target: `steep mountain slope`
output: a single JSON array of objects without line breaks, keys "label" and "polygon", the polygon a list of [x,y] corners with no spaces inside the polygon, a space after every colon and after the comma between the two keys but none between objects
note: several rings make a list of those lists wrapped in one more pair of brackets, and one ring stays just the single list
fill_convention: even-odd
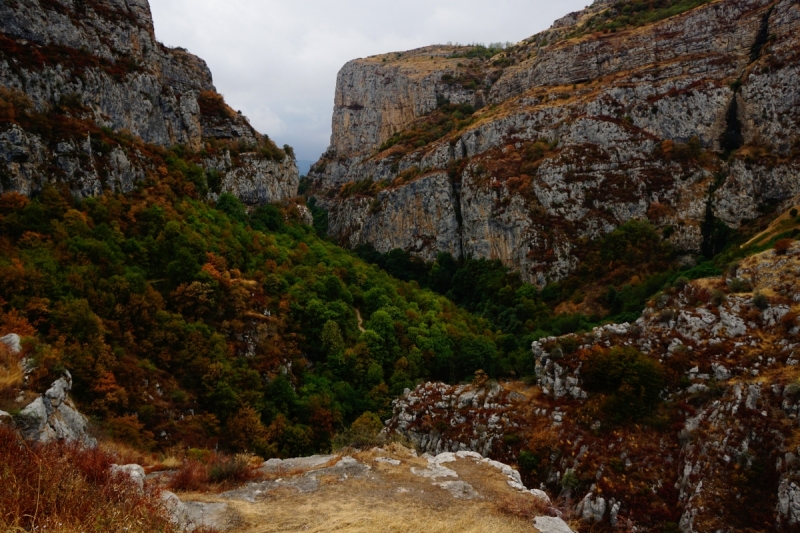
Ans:
[{"label": "steep mountain slope", "polygon": [[520,272],[524,280],[541,285],[564,278],[580,264],[586,243],[633,218],[652,220],[679,251],[710,256],[719,251],[718,235],[723,225],[734,228],[786,203],[798,194],[798,38],[800,7],[791,0],[718,0],[711,2],[599,2],[556,23],[553,28],[503,51],[478,48],[433,47],[348,62],[338,76],[331,147],[311,171],[313,192],[329,211],[330,233],[346,245],[370,243],[383,253],[398,247],[431,261],[442,251],[457,257],[497,259]]},{"label": "steep mountain slope", "polygon": [[[104,190],[128,192],[137,184],[158,171],[148,160],[148,150],[129,141],[139,139],[145,143],[164,147],[180,145],[200,155],[203,167],[213,174],[211,193],[232,192],[251,203],[277,202],[295,196],[299,176],[294,161],[252,128],[244,117],[231,110],[216,92],[206,63],[182,49],[170,49],[156,41],[149,5],[146,0],[8,0],[0,6],[0,191],[16,191],[26,195],[38,193],[45,183],[61,183],[80,196],[93,196]],[[110,133],[120,134],[127,139],[113,139]]]},{"label": "steep mountain slope", "polygon": [[635,324],[606,325],[586,334],[546,338],[533,344],[538,379],[536,384],[508,383],[452,387],[439,383],[424,384],[397,401],[389,429],[402,434],[428,453],[474,449],[502,460],[517,460],[528,486],[543,486],[571,502],[587,531],[605,530],[609,526],[627,527],[629,531],[680,531],[684,533],[723,531],[797,531],[800,527],[798,440],[798,409],[800,341],[800,244],[748,257],[724,277],[681,283],[659,295]]}]

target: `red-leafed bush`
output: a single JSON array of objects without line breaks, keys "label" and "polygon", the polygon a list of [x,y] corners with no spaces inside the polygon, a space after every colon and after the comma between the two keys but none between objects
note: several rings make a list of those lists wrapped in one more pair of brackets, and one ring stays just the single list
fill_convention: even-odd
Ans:
[{"label": "red-leafed bush", "polygon": [[781,239],[776,242],[774,246],[775,253],[778,255],[786,255],[794,242],[792,239]]},{"label": "red-leafed bush", "polygon": [[86,531],[126,531],[134,533],[170,533],[178,531],[169,519],[161,503],[158,489],[147,487],[142,491],[126,476],[112,475],[110,469],[114,460],[111,455],[99,449],[87,449],[74,444],[55,443],[44,445],[32,445],[24,442],[13,429],[0,426],[0,470],[2,474],[0,485],[0,531],[57,531],[61,533],[74,533]]}]

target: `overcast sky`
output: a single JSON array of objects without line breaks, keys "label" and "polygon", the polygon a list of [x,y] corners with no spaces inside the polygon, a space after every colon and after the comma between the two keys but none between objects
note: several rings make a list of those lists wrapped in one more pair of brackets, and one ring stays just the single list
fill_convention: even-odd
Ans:
[{"label": "overcast sky", "polygon": [[170,46],[181,46],[206,60],[213,74],[215,85],[234,109],[241,110],[260,132],[269,134],[280,145],[287,143],[295,147],[299,160],[316,160],[329,144],[334,91],[337,71],[350,59],[446,42],[465,43],[516,42],[547,28],[555,19],[583,7],[592,0],[412,0],[398,1],[376,0],[150,0],[158,40]]}]

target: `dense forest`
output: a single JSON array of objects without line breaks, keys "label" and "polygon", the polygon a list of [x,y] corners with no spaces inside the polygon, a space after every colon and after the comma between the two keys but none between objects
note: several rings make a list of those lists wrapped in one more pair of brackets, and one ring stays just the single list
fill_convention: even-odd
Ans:
[{"label": "dense forest", "polygon": [[[17,332],[25,337],[25,355],[36,369],[31,376],[33,386],[44,387],[65,368],[73,372],[78,400],[105,434],[143,448],[162,448],[177,444],[199,447],[221,444],[232,451],[249,450],[264,456],[301,455],[329,448],[332,439],[365,412],[386,418],[391,410],[391,399],[424,380],[465,381],[481,369],[491,377],[525,378],[535,373],[529,343],[539,338],[587,329],[605,320],[634,320],[649,297],[681,276],[700,277],[716,269],[711,262],[683,272],[675,270],[672,250],[648,222],[631,222],[586,247],[580,272],[540,291],[494,261],[456,260],[445,254],[428,265],[397,249],[384,255],[367,246],[350,253],[323,238],[325,214],[316,209],[316,228],[302,224],[297,204],[247,209],[232,195],[222,194],[214,204],[201,200],[197,184],[205,175],[182,148],[153,151],[166,170],[160,179],[146,182],[134,193],[76,200],[69,192],[48,187],[31,200],[13,193],[0,196],[0,333]],[[579,308],[593,286],[596,313],[564,312],[564,305]]]},{"label": "dense forest", "polygon": [[30,379],[41,389],[65,368],[73,372],[77,400],[109,435],[145,447],[173,445],[212,446],[220,441],[233,450],[248,449],[264,456],[305,454],[328,447],[332,436],[366,411],[388,416],[391,398],[423,379],[463,380],[481,368],[497,376],[504,356],[497,343],[501,333],[444,298],[413,283],[401,282],[319,237],[311,227],[300,224],[296,207],[264,206],[248,212],[237,199],[224,193],[213,206],[200,200],[190,175],[194,166],[174,150],[160,154],[168,175],[128,195],[106,195],[81,201],[50,187],[31,200],[13,193],[0,196],[0,331],[23,334],[25,354],[37,369]]}]

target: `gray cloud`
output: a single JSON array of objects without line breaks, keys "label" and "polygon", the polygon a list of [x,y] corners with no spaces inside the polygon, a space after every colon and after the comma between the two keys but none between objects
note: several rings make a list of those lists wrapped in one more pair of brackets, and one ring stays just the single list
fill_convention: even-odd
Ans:
[{"label": "gray cloud", "polygon": [[259,131],[267,133],[280,144],[294,145],[300,160],[315,160],[328,145],[336,75],[341,66],[350,59],[394,51],[401,51],[437,43],[516,42],[547,28],[556,18],[585,6],[587,0],[566,0],[559,2],[544,0],[463,0],[459,1],[427,0],[408,0],[401,2],[357,0],[150,0],[158,39],[168,45],[185,47],[207,61],[214,75],[215,84],[231,106],[245,114]]}]

